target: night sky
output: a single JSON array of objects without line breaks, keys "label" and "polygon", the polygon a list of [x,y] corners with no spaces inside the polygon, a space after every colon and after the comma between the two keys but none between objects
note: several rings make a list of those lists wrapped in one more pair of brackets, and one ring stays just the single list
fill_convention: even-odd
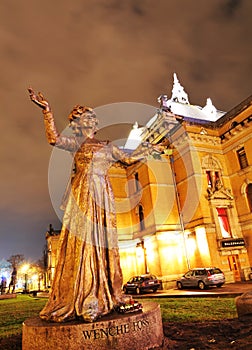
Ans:
[{"label": "night sky", "polygon": [[[34,0],[0,0],[0,46],[1,68],[0,88],[1,136],[1,193],[0,260],[14,254],[24,254],[27,260],[35,260],[41,257],[45,239],[45,233],[50,223],[58,230],[60,224],[51,202],[48,187],[48,168],[52,149],[47,143],[43,129],[42,112],[30,102],[26,87],[32,86],[36,91],[42,91],[50,101],[59,130],[63,130],[67,125],[67,116],[75,104],[85,104],[103,112],[102,106],[120,102],[131,102],[157,107],[157,97],[163,93],[170,97],[175,71],[189,96],[189,103],[204,106],[209,96],[217,109],[229,111],[251,94],[251,43],[252,31],[251,22],[252,0],[74,0],[70,1]],[[125,116],[120,112],[100,116],[102,126],[124,123],[147,122],[151,115],[145,119],[126,108],[129,113]]]}]

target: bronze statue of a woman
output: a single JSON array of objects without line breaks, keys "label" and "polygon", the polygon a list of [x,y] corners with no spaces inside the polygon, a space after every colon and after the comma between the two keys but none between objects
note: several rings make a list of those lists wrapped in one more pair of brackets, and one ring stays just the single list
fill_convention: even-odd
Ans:
[{"label": "bronze statue of a woman", "polygon": [[[41,318],[49,321],[60,322],[80,318],[87,322],[93,322],[98,318],[111,312],[116,306],[125,301],[125,297],[122,293],[122,273],[120,265],[114,197],[108,174],[108,170],[114,162],[118,161],[129,165],[137,161],[137,157],[129,157],[117,147],[108,141],[103,142],[96,139],[94,135],[97,130],[98,121],[93,109],[77,105],[69,115],[69,120],[74,136],[69,137],[61,135],[57,132],[52,112],[49,103],[41,93],[36,94],[30,87],[29,92],[31,100],[41,108],[44,116],[45,129],[48,142],[54,146],[73,153],[76,168],[76,172],[71,183],[71,189],[67,201],[63,219],[59,245],[58,259],[51,291],[48,302],[40,314]],[[147,149],[145,153],[149,153],[153,150]],[[143,153],[139,158],[143,158]]]}]

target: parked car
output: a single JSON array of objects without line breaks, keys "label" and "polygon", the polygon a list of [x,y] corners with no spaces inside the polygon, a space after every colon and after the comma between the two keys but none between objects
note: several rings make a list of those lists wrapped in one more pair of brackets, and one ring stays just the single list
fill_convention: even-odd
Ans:
[{"label": "parked car", "polygon": [[189,287],[197,287],[202,290],[208,287],[212,286],[221,287],[225,282],[225,278],[224,274],[219,268],[215,267],[211,267],[207,268],[195,268],[190,270],[186,273],[179,279],[176,282],[178,290],[179,289],[181,289]]},{"label": "parked car", "polygon": [[160,282],[155,275],[149,274],[144,274],[146,275],[141,275],[132,277],[123,287],[123,291],[127,294],[128,293],[134,293],[139,294],[145,291],[149,291],[151,290],[154,292],[161,287],[161,283]]}]

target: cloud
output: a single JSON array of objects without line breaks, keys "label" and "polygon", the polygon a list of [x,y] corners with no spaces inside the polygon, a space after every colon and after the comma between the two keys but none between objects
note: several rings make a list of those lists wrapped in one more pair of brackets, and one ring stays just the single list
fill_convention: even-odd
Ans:
[{"label": "cloud", "polygon": [[237,12],[242,5],[242,0],[228,0],[220,7],[222,7],[223,15],[227,18],[233,17]]},{"label": "cloud", "polygon": [[[195,0],[177,1],[155,0],[97,0],[89,1],[85,0],[61,1],[59,5],[47,0],[28,0],[24,2],[3,0],[0,4],[0,42],[1,69],[0,92],[1,134],[1,163],[4,169],[1,173],[1,194],[4,199],[2,206],[11,213],[31,213],[40,211],[44,221],[48,221],[48,209],[49,197],[47,185],[47,172],[51,151],[45,139],[41,112],[30,102],[26,88],[31,85],[34,89],[43,91],[51,103],[59,130],[65,129],[67,122],[67,115],[74,105],[78,103],[97,107],[116,102],[138,102],[155,106],[157,97],[162,93],[171,94],[173,72],[177,73],[180,81],[188,94],[191,103],[203,105],[210,96],[215,106],[222,110],[229,110],[251,94],[251,47],[250,43],[252,2],[248,0],[239,1],[213,0],[209,1]],[[116,121],[112,117],[111,124]],[[23,222],[23,228],[28,224]]]}]

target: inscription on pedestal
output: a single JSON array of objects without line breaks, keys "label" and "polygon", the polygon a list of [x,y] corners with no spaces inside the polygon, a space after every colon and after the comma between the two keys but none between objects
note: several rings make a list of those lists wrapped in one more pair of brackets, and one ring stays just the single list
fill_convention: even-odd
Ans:
[{"label": "inscription on pedestal", "polygon": [[147,331],[148,327],[149,327],[149,323],[148,319],[145,319],[141,320],[135,321],[131,323],[127,323],[116,326],[112,326],[107,328],[98,328],[91,330],[87,330],[83,331],[83,335],[85,340],[87,339],[89,340],[93,339],[95,340],[105,338],[113,337],[123,335],[127,333],[135,332],[140,331]]}]

